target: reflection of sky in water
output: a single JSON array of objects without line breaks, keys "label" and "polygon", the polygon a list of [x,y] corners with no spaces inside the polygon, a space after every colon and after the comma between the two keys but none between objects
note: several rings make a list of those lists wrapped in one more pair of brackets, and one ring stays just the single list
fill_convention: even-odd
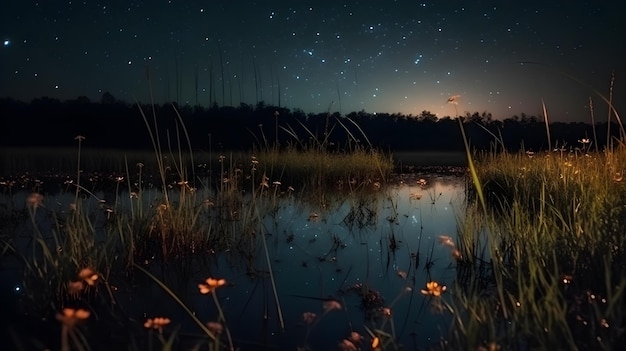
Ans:
[{"label": "reflection of sky in water", "polygon": [[[364,318],[360,306],[361,299],[353,293],[345,293],[348,287],[360,282],[381,293],[387,306],[397,299],[393,306],[393,321],[396,334],[407,347],[413,348],[412,332],[418,346],[427,346],[437,342],[448,329],[447,314],[432,314],[430,306],[420,292],[431,279],[447,285],[452,283],[455,276],[454,263],[450,249],[440,244],[438,238],[441,234],[455,238],[457,229],[456,216],[462,209],[464,194],[463,181],[455,178],[434,178],[423,188],[413,183],[393,188],[390,192],[365,202],[347,199],[337,207],[324,212],[297,202],[284,203],[274,218],[268,218],[265,223],[268,232],[267,241],[274,276],[287,330],[286,336],[302,335],[305,329],[301,322],[302,313],[309,311],[322,315],[321,304],[316,298],[335,298],[345,303],[347,311],[335,311],[325,316],[312,332],[309,342],[316,349],[334,349],[337,343],[348,336],[352,328],[362,334],[366,334],[363,326]],[[228,308],[240,311],[236,314],[247,315],[240,306],[242,302],[230,292],[245,290],[240,298],[247,298],[253,293],[258,302],[267,303],[272,325],[277,324],[274,302],[269,278],[264,281],[265,287],[257,286],[246,277],[229,277],[230,273],[224,271],[222,275],[237,283],[237,287],[219,293],[229,296]],[[373,224],[360,227],[356,224],[349,226],[345,220],[360,205],[366,215],[369,209],[376,214]],[[253,322],[240,330],[260,329],[259,307],[248,307]],[[259,254],[257,266],[266,268],[263,257]],[[408,273],[406,281],[397,275],[398,270]],[[320,214],[316,220],[309,219],[311,212]],[[389,249],[394,237],[397,249]],[[418,200],[411,196],[417,194],[423,196]],[[408,285],[413,292],[403,292]],[[303,338],[296,338],[295,342],[301,343]],[[425,268],[430,261],[430,269]]]},{"label": "reflection of sky in water", "polygon": [[[294,199],[284,200],[276,214],[265,219],[267,245],[285,326],[284,334],[279,331],[275,302],[261,241],[253,264],[257,272],[254,279],[247,274],[244,264],[231,265],[229,259],[221,257],[209,271],[200,263],[189,272],[165,272],[167,283],[190,307],[202,321],[216,320],[217,313],[210,297],[198,294],[197,284],[209,275],[227,279],[233,286],[219,288],[218,294],[236,344],[245,345],[249,342],[262,342],[288,350],[302,345],[306,329],[301,320],[303,312],[313,312],[323,316],[322,299],[331,298],[340,300],[346,309],[327,313],[310,332],[308,342],[315,350],[332,349],[353,330],[365,335],[363,312],[360,307],[361,299],[353,293],[347,293],[348,287],[361,283],[380,293],[387,307],[393,303],[392,322],[396,335],[407,348],[431,346],[447,333],[449,313],[433,313],[428,301],[420,292],[431,279],[450,286],[456,276],[450,248],[440,244],[438,237],[443,234],[456,239],[457,215],[463,210],[464,186],[461,178],[447,177],[443,178],[429,178],[426,186],[420,187],[414,179],[367,199],[347,198],[324,211]],[[147,310],[147,316],[166,315],[184,325],[182,330],[196,330],[191,321],[158,286],[140,287],[128,296],[120,296],[119,301],[129,303],[127,314],[141,319]],[[74,200],[72,195],[59,195],[47,206],[62,208]],[[406,273],[406,281],[397,275],[398,270]],[[97,207],[96,201],[90,199],[87,206]],[[21,194],[12,199],[23,204]],[[159,196],[157,192],[150,196],[152,201]],[[311,213],[320,214],[317,218],[310,218]],[[412,288],[412,292],[405,292],[406,287]]]}]

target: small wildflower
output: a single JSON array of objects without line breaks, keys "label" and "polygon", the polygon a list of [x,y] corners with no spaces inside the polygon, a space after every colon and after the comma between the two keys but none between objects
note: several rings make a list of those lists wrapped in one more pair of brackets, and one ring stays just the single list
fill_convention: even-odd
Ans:
[{"label": "small wildflower", "polygon": [[78,323],[89,318],[90,312],[86,310],[82,309],[64,308],[61,313],[57,313],[56,318],[67,327],[74,327]]},{"label": "small wildflower", "polygon": [[144,322],[144,327],[148,329],[155,329],[159,331],[159,333],[162,333],[164,327],[171,323],[171,320],[168,318],[160,317],[156,317],[153,319],[147,319],[145,323]]},{"label": "small wildflower", "polygon": [[455,246],[454,242],[450,236],[442,235],[441,234],[438,238],[441,245],[446,246],[452,248],[456,247]]},{"label": "small wildflower", "polygon": [[305,324],[309,325],[313,324],[317,316],[315,313],[311,312],[304,312],[302,315],[302,319]]},{"label": "small wildflower", "polygon": [[27,202],[27,206],[34,209],[39,207],[42,206],[44,197],[41,194],[37,193],[31,193],[28,197],[26,201]]},{"label": "small wildflower", "polygon": [[389,317],[392,315],[392,311],[391,308],[385,307],[383,307],[381,311],[384,316]]},{"label": "small wildflower", "polygon": [[88,267],[87,268],[83,268],[78,274],[79,278],[89,285],[94,286],[98,279],[98,275],[94,271],[94,270]]},{"label": "small wildflower", "polygon": [[140,162],[139,161],[136,165],[137,167],[141,169],[142,168],[144,167],[144,164]]},{"label": "small wildflower", "polygon": [[73,139],[78,141],[81,142],[85,140],[85,137],[81,135],[78,135]]},{"label": "small wildflower", "polygon": [[223,325],[220,323],[211,321],[206,324],[207,327],[212,333],[220,335],[223,331]]},{"label": "small wildflower", "polygon": [[84,286],[84,285],[83,281],[70,281],[68,284],[68,291],[69,293],[74,295],[79,293],[79,292],[83,290]]},{"label": "small wildflower", "polygon": [[364,338],[362,335],[357,332],[353,331],[352,331],[350,335],[350,339],[349,340],[356,344],[360,343]]},{"label": "small wildflower", "polygon": [[430,281],[432,282],[427,282],[426,287],[426,289],[421,289],[421,292],[423,295],[430,296],[428,295],[437,297],[441,296],[442,293],[446,291],[447,287],[444,285],[440,285],[438,282],[434,281]]},{"label": "small wildflower", "polygon": [[380,345],[380,341],[379,337],[375,337],[372,339],[371,346],[374,350],[375,349]]},{"label": "small wildflower", "polygon": [[570,284],[572,282],[573,276],[571,275],[566,275],[568,274],[564,275],[563,274],[561,281],[565,284]]},{"label": "small wildflower", "polygon": [[452,257],[456,260],[460,260],[462,257],[461,253],[457,248],[453,249],[451,253]]},{"label": "small wildflower", "polygon": [[347,339],[343,339],[342,341],[338,343],[338,348],[343,351],[357,351],[357,347],[356,346],[352,341]]},{"label": "small wildflower", "polygon": [[323,309],[325,313],[329,312],[333,310],[340,310],[342,307],[340,303],[338,301],[334,300],[328,300],[323,303]]},{"label": "small wildflower", "polygon": [[119,176],[114,179],[118,182],[123,182],[124,178],[125,177]]},{"label": "small wildflower", "polygon": [[201,283],[197,285],[199,289],[201,294],[207,294],[213,290],[214,290],[226,284],[226,283],[225,279],[220,279],[208,278],[205,280],[206,284]]}]

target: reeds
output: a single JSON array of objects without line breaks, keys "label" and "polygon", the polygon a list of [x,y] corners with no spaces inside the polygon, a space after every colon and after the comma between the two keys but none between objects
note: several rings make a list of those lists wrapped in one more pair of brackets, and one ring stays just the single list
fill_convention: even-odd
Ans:
[{"label": "reeds", "polygon": [[460,260],[457,266],[457,280],[452,301],[457,311],[451,336],[451,348],[463,346],[477,349],[495,347],[506,349],[546,348],[591,349],[615,349],[625,341],[624,324],[626,302],[623,293],[625,287],[626,237],[622,234],[626,221],[626,190],[621,176],[626,165],[626,152],[622,144],[601,153],[591,153],[588,139],[581,138],[580,146],[567,150],[559,149],[546,152],[510,154],[504,153],[490,153],[482,155],[476,165],[476,174],[486,198],[486,207],[476,202],[469,203],[459,231]]}]

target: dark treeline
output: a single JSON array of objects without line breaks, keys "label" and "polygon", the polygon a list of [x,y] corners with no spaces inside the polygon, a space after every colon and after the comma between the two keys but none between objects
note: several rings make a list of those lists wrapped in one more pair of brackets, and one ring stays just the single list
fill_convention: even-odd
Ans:
[{"label": "dark treeline", "polygon": [[[320,142],[328,131],[328,143],[337,147],[356,142],[388,151],[415,150],[463,150],[463,144],[458,121],[451,117],[438,118],[427,110],[416,116],[398,114],[355,112],[344,115],[333,113],[308,114],[298,109],[293,110],[259,103],[255,106],[246,104],[235,107],[223,107],[179,106],[175,104],[151,105],[130,104],[116,99],[106,92],[98,103],[85,97],[64,101],[43,97],[27,103],[9,99],[0,99],[0,143],[5,146],[73,146],[77,135],[86,136],[85,145],[96,148],[133,148],[148,149],[152,147],[146,123],[142,117],[142,110],[153,129],[155,116],[162,144],[167,145],[168,136],[173,148],[177,148],[177,134],[181,139],[181,145],[187,145],[176,113],[180,115],[188,132],[194,149],[208,149],[209,145],[215,150],[246,150],[278,141],[280,145],[298,144],[295,138],[282,128],[292,131],[303,143],[311,138],[312,133]],[[491,114],[485,113],[467,113],[460,117],[472,146],[477,149],[489,149],[494,143],[494,135],[500,137],[508,150],[545,150],[548,146],[546,127],[541,117],[522,115],[500,120],[492,118]],[[613,136],[619,135],[619,126],[613,122],[608,130],[606,122],[596,124],[596,135],[590,123],[550,123],[552,147],[574,148],[580,146],[579,141],[584,138],[591,140],[591,148],[603,148],[606,143],[608,131]]]}]

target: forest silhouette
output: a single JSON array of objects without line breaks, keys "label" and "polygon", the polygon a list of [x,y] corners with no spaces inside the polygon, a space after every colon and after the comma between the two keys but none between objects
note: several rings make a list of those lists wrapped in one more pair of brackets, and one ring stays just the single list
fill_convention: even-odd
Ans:
[{"label": "forest silhouette", "polygon": [[[465,113],[458,117],[452,116],[438,117],[427,110],[417,115],[357,112],[342,115],[337,112],[308,114],[301,110],[268,105],[261,101],[255,105],[242,103],[237,107],[213,105],[209,107],[184,105],[180,106],[176,103],[154,104],[136,104],[119,100],[109,93],[104,93],[99,102],[94,102],[83,96],[65,101],[44,97],[25,102],[7,98],[0,99],[1,130],[0,144],[4,146],[23,147],[41,146],[52,147],[74,146],[76,135],[86,136],[90,147],[108,149],[148,149],[152,147],[146,123],[158,125],[160,137],[175,144],[177,136],[184,137],[181,120],[188,132],[194,149],[233,150],[247,151],[263,145],[265,141],[273,145],[277,140],[280,146],[297,145],[314,137],[321,141],[328,132],[328,145],[340,149],[350,141],[388,151],[458,151],[464,148],[457,117],[461,119],[472,148],[479,150],[489,150],[495,143],[495,137],[500,138],[508,151],[529,150],[537,151],[548,149],[547,130],[542,116],[523,115],[497,120],[488,112]],[[592,141],[591,149],[602,149],[610,135],[618,136],[619,126],[613,122],[609,129],[605,120],[595,124],[595,131],[591,123],[575,122],[556,122],[549,125],[552,147],[570,150],[580,147],[583,139]],[[293,135],[299,138],[298,143]]]}]

